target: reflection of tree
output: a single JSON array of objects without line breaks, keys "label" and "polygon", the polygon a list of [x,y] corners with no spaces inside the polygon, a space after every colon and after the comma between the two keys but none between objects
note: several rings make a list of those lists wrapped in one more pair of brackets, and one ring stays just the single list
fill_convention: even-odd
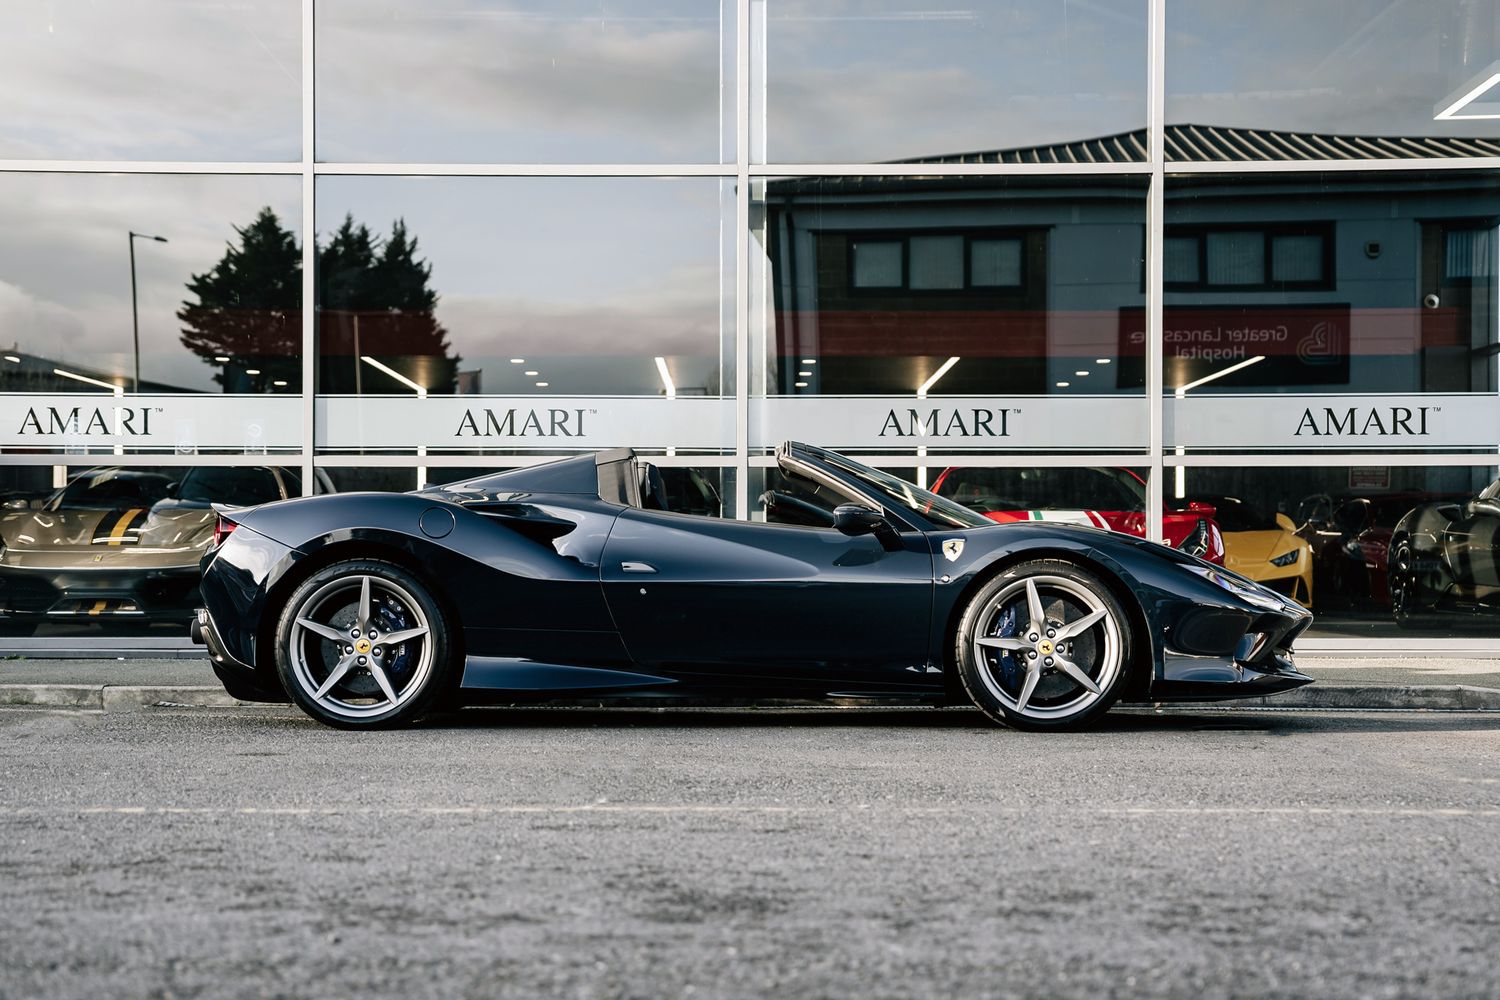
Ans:
[{"label": "reflection of tree", "polygon": [[[318,247],[320,354],[324,362],[319,381],[322,391],[409,392],[409,387],[358,359],[369,356],[434,392],[452,392],[457,361],[434,312],[439,297],[430,287],[431,265],[418,258],[417,240],[409,235],[403,220],[397,220],[384,241],[348,216],[323,247]],[[209,363],[222,368],[215,378],[226,391],[275,390],[275,381],[287,382],[286,391],[297,391],[301,368],[301,251],[294,237],[266,207],[247,228],[234,228],[239,238],[210,271],[192,276],[187,287],[198,301],[185,301],[177,316],[184,324],[182,343]]]},{"label": "reflection of tree", "polygon": [[[208,362],[223,369],[214,377],[226,391],[254,391],[283,379],[291,388],[299,384],[302,349],[301,318],[301,249],[270,208],[263,208],[249,227],[234,227],[239,239],[238,245],[231,243],[220,261],[206,273],[192,275],[186,287],[199,301],[185,301],[177,316],[185,325],[181,337],[182,344]],[[259,376],[249,376],[246,370],[259,370]],[[228,356],[229,363],[214,360]]]}]

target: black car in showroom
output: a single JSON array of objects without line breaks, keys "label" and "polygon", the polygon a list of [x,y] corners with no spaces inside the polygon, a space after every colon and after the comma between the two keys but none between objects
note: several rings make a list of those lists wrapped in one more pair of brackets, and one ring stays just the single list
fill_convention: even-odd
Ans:
[{"label": "black car in showroom", "polygon": [[1414,627],[1436,618],[1452,624],[1467,618],[1474,623],[1493,626],[1494,616],[1500,615],[1500,478],[1473,497],[1461,502],[1446,501],[1426,504],[1412,509],[1395,525],[1389,548],[1387,574],[1392,613],[1399,626]]},{"label": "black car in showroom", "polygon": [[1289,658],[1292,644],[1312,621],[1306,609],[1272,591],[1181,551],[1116,532],[1053,522],[1003,523],[826,449],[783,444],[759,501],[764,520],[741,521],[674,511],[660,471],[626,449],[587,455],[405,494],[371,493],[311,497],[220,513],[222,543],[205,558],[202,608],[192,628],[230,694],[246,700],[292,700],[317,720],[349,729],[406,722],[438,704],[631,694],[657,701],[708,695],[969,700],[997,721],[1033,730],[1089,723],[1118,701],[1221,699],[1270,693],[1309,683]]}]

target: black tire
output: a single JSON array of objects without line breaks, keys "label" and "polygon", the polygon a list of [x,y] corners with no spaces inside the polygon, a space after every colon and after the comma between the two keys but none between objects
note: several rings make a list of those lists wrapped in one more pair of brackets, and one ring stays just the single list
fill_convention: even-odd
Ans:
[{"label": "black tire", "polygon": [[[439,704],[451,686],[454,676],[452,630],[454,623],[426,584],[404,568],[382,559],[355,559],[334,563],[314,573],[291,593],[280,612],[276,633],[276,668],[283,687],[297,705],[319,722],[345,729],[389,728],[408,724]],[[383,646],[381,639],[416,631],[425,626],[426,633]],[[357,638],[353,633],[368,593],[369,615]],[[327,632],[331,629],[339,635],[337,644]]]},{"label": "black tire", "polygon": [[1387,559],[1387,586],[1394,623],[1401,629],[1415,629],[1421,627],[1420,615],[1422,610],[1419,579],[1416,570],[1415,554],[1409,537],[1402,536],[1395,540],[1390,549]]},{"label": "black tire", "polygon": [[[953,653],[957,671],[970,700],[994,721],[1029,732],[1074,729],[1091,724],[1111,708],[1126,689],[1134,644],[1131,621],[1109,587],[1096,575],[1065,559],[1038,559],[1010,566],[985,583],[969,601],[955,631]],[[1030,595],[1035,590],[1048,627],[1031,630]],[[1091,691],[1061,665],[1066,664],[1083,673],[1097,691]],[[1088,616],[1095,620],[1070,636],[1069,626]],[[1013,647],[1005,649],[978,645],[981,638]]]}]

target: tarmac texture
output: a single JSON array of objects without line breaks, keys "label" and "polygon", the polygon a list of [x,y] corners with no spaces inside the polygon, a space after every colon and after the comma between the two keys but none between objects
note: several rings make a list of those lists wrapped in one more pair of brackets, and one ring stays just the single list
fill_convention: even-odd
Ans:
[{"label": "tarmac texture", "polygon": [[288,709],[156,708],[124,713],[16,708],[0,710],[0,996],[271,996],[738,997],[1279,996],[1284,997],[1495,996],[1500,919],[1500,716],[1475,712],[1115,712],[1094,732],[1030,735],[994,728],[971,710],[469,710],[402,732],[348,733],[322,728]]}]

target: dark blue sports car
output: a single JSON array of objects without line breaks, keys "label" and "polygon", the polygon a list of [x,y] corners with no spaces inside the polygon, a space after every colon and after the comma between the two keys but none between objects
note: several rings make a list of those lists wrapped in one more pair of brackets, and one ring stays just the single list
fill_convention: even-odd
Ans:
[{"label": "dark blue sports car", "polygon": [[781,447],[760,501],[766,520],[746,522],[675,511],[661,471],[627,450],[603,452],[405,494],[368,493],[318,496],[220,512],[219,543],[205,558],[203,598],[193,629],[229,693],[244,700],[294,701],[317,720],[349,729],[406,723],[438,705],[628,694],[659,702],[692,696],[923,698],[935,703],[970,700],[996,721],[1034,731],[1083,725],[1119,701],[1209,700],[1268,694],[1310,682],[1291,662],[1292,643],[1312,621],[1307,610],[1269,589],[1177,550],[1111,531],[1047,522],[997,524],[977,512],[828,450],[791,442]]}]

